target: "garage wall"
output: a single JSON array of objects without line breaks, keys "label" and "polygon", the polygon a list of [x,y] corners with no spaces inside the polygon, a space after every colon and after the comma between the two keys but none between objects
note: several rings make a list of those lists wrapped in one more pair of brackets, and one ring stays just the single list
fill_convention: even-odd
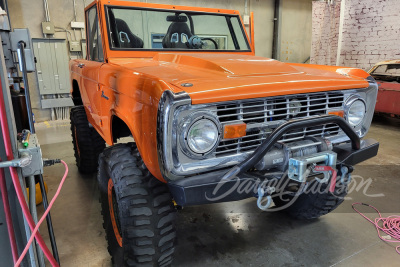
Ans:
[{"label": "garage wall", "polygon": [[[281,51],[279,51],[280,59],[284,61],[295,62],[303,62],[309,56],[311,44],[310,45],[311,27],[311,4],[312,0],[281,0],[282,9],[281,40]],[[255,33],[256,55],[266,57],[272,57],[272,43],[274,19],[274,6],[275,0],[248,0],[248,15],[252,10],[255,14]],[[35,1],[29,0],[8,0],[10,15],[13,28],[29,28],[32,38],[43,38],[41,26],[41,22],[45,20],[45,14],[42,0]],[[74,20],[73,0],[53,0],[48,1],[51,21],[57,27],[57,31],[53,38],[75,39],[80,40],[81,36],[80,30],[75,32],[70,28],[70,22]],[[242,16],[245,14],[245,0],[216,0],[212,1],[202,0],[150,0],[147,2],[157,3],[196,6],[233,9],[239,10]],[[41,110],[40,99],[37,79],[35,74],[29,74],[29,80],[31,91],[31,99],[36,121],[51,120],[51,113],[50,109]],[[84,7],[92,1],[90,0],[76,0],[76,21],[84,21]],[[70,53],[70,57],[79,57],[80,53]],[[70,33],[65,32],[66,29]]]},{"label": "garage wall", "polygon": [[[389,59],[400,58],[400,49],[399,45],[400,35],[400,25],[398,17],[400,12],[400,4],[398,0],[342,0],[344,7],[342,11],[342,39],[338,45],[340,52],[339,65],[361,68],[361,69],[368,70],[377,62]],[[336,1],[336,8],[328,7],[328,3],[318,2],[313,4],[313,14],[316,15],[313,21],[313,29],[312,62],[318,64],[331,64],[335,65],[336,60],[336,56],[333,48],[330,56],[326,51],[329,48],[336,47],[335,41],[339,32],[338,14],[340,14],[340,1]],[[335,9],[335,16],[329,20],[329,11]]]},{"label": "garage wall", "polygon": [[342,48],[340,54],[340,65],[352,66],[367,70],[369,69],[377,62],[390,59],[400,58],[400,48],[399,44],[400,36],[400,25],[399,21],[400,7],[400,2],[397,0],[346,0],[345,4]]},{"label": "garage wall", "polygon": [[319,1],[314,1],[312,4],[312,42],[311,57],[310,64],[332,65],[336,65],[338,44],[341,2],[339,1],[332,5]]},{"label": "garage wall", "polygon": [[282,0],[281,38],[281,52],[279,60],[286,62],[291,62],[302,63],[308,60],[310,56],[312,29],[312,1],[308,0]]},{"label": "garage wall", "polygon": [[[30,32],[32,38],[43,38],[41,22],[45,21],[45,13],[42,0],[33,1],[31,0],[8,0],[11,23],[13,28],[29,28]],[[50,18],[55,26],[59,27],[54,35],[54,38],[75,39],[74,33],[69,26],[71,21],[74,20],[73,1],[53,0],[49,0]],[[33,111],[35,115],[35,120],[38,122],[52,119],[51,118],[51,109],[41,109],[40,98],[37,78],[35,73],[30,73],[28,76],[29,83],[31,91],[31,99]],[[83,11],[84,7],[84,0],[76,0],[76,9],[77,21],[84,21],[84,15]],[[80,31],[76,31],[76,37],[79,41],[81,39],[81,35]],[[70,34],[66,33],[64,29],[70,30]],[[71,54],[70,56],[78,57],[78,54]]]}]

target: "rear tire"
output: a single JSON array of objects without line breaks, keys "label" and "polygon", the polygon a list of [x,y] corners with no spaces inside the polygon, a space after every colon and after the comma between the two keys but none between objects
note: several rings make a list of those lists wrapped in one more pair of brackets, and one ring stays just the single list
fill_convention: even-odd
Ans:
[{"label": "rear tire", "polygon": [[[329,183],[324,183],[320,184],[315,180],[309,183],[307,192],[300,194],[295,201],[293,195],[284,195],[283,197],[277,196],[273,197],[273,201],[278,208],[286,205],[294,200],[294,202],[284,210],[287,213],[291,216],[298,219],[302,219],[309,220],[318,218],[331,212],[337,208],[344,200],[344,198],[347,194],[347,186],[342,184],[338,181],[337,181],[334,193],[329,192]],[[318,188],[318,190],[310,190],[310,188]]]},{"label": "rear tire", "polygon": [[99,154],[104,150],[105,146],[105,142],[103,139],[93,127],[89,127],[89,122],[88,122],[85,110],[83,106],[79,106],[71,109],[70,114],[71,131],[72,135],[74,149],[74,153],[76,161],[77,166],[79,171],[84,174],[91,174],[97,172]]},{"label": "rear tire", "polygon": [[108,250],[111,256],[114,266],[170,266],[172,259],[176,234],[174,223],[175,217],[175,211],[169,191],[167,186],[152,176],[145,166],[135,145],[131,144],[118,144],[108,148],[100,155],[98,177],[100,192],[100,200],[102,207],[102,213],[104,221],[103,225],[108,243]]}]

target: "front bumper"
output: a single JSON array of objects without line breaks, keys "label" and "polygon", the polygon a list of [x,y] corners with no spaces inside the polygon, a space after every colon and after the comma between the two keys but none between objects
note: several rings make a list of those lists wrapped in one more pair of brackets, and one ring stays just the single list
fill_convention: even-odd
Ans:
[{"label": "front bumper", "polygon": [[[373,157],[377,155],[379,143],[372,139],[360,140],[358,136],[348,124],[345,120],[340,117],[329,115],[317,117],[293,120],[286,123],[277,128],[247,159],[229,170],[220,170],[218,171],[169,182],[168,184],[171,194],[178,205],[183,206],[187,206],[221,202],[234,201],[256,196],[257,192],[257,188],[249,188],[249,187],[272,181],[277,179],[273,173],[263,173],[262,175],[255,172],[248,172],[249,169],[253,168],[281,137],[287,132],[296,128],[320,125],[328,122],[337,124],[346,134],[350,138],[351,142],[342,144],[334,147],[333,150],[337,155],[337,167],[344,165],[354,165]],[[239,186],[242,186],[244,190],[240,190]]]}]

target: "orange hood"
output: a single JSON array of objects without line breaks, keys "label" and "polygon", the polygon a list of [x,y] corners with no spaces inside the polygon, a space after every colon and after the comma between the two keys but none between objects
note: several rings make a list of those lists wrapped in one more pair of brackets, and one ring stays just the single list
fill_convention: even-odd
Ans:
[{"label": "orange hood", "polygon": [[355,77],[344,73],[340,74],[334,71],[328,71],[326,67],[306,64],[289,64],[266,58],[243,55],[216,53],[200,53],[160,53],[152,58],[126,58],[110,59],[109,62],[131,69],[139,74],[155,77],[172,85],[174,92],[185,91],[190,95],[193,104],[196,104],[272,96],[347,89],[363,88],[368,86],[368,82],[363,78]]}]

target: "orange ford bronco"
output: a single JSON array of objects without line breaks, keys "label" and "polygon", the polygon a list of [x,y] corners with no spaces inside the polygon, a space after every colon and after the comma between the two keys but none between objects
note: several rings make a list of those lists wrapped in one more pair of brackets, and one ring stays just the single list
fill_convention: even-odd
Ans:
[{"label": "orange ford bronco", "polygon": [[[174,225],[175,207],[238,200],[257,197],[256,205],[262,210],[283,209],[294,217],[307,219],[316,218],[333,210],[343,201],[354,165],[376,155],[379,145],[375,140],[363,139],[370,127],[377,95],[377,84],[369,74],[359,69],[302,64],[283,63],[272,59],[255,56],[253,23],[248,36],[238,11],[230,10],[140,3],[111,0],[96,0],[86,8],[87,58],[70,61],[73,100],[76,106],[71,111],[71,127],[76,160],[79,171],[83,173],[98,173],[104,221],[110,252],[115,265],[145,265],[166,266],[171,264],[176,234]],[[133,136],[134,142],[126,144],[115,144],[119,138]]]}]

